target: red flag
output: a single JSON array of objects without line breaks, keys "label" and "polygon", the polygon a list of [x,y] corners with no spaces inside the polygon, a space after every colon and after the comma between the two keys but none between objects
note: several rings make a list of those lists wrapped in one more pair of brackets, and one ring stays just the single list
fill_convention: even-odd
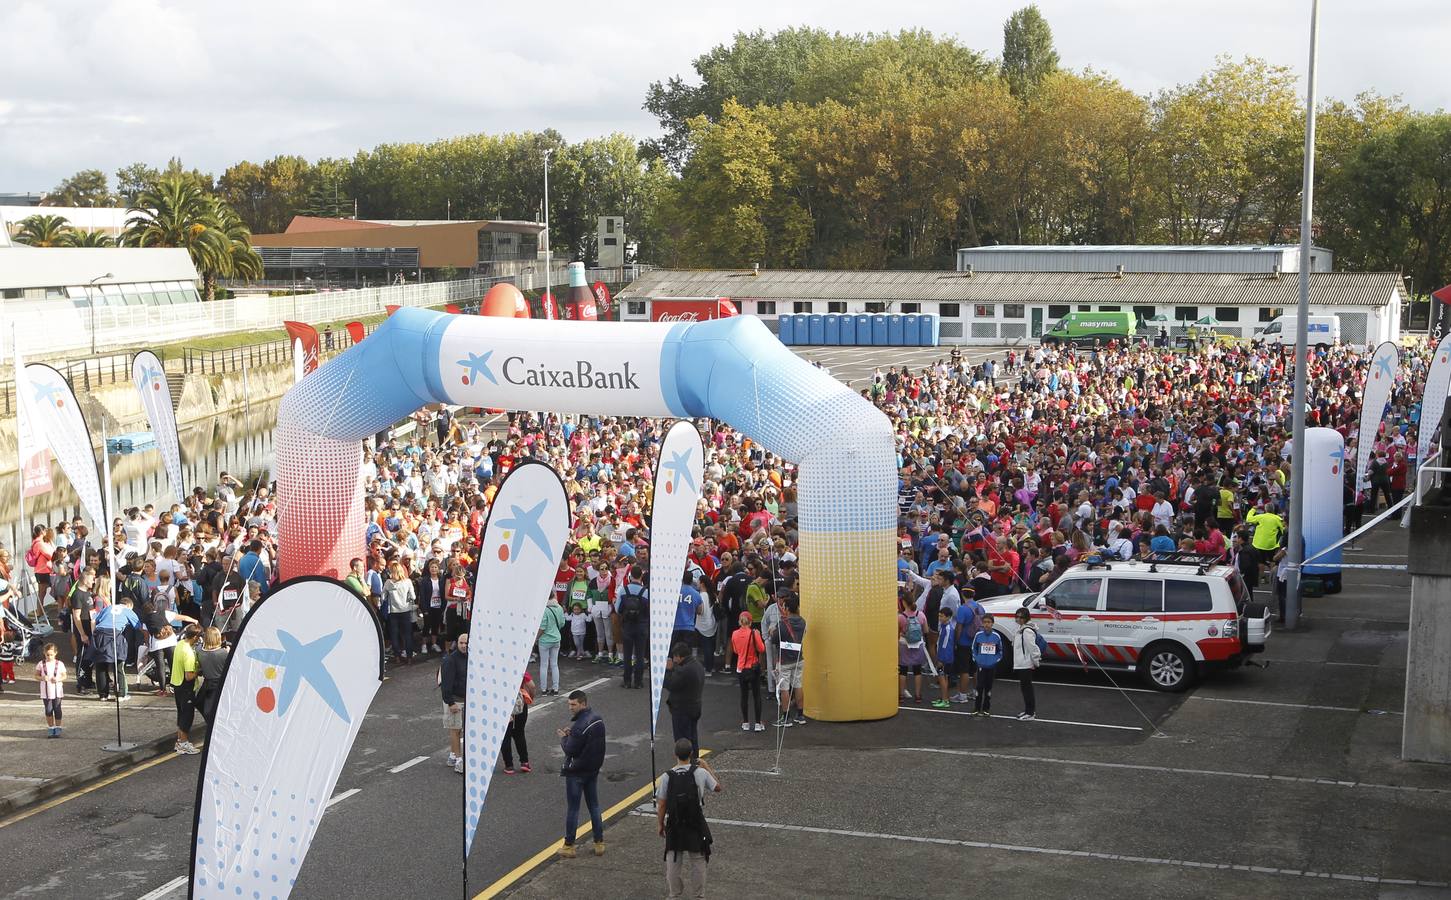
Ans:
[{"label": "red flag", "polygon": [[299,378],[318,369],[320,348],[319,336],[317,330],[312,326],[306,323],[291,321],[283,321],[290,341],[296,347],[300,341],[301,347],[301,356],[298,374]]},{"label": "red flag", "polygon": [[460,307],[455,304],[450,303],[445,305],[445,312],[456,315],[462,314]]},{"label": "red flag", "polygon": [[345,326],[350,336],[351,342],[355,344],[362,342],[366,335],[365,329],[362,323],[357,321],[351,321]]},{"label": "red flag", "polygon": [[600,316],[607,316],[611,308],[611,295],[608,287],[603,281],[597,281],[593,284],[591,289],[594,295],[598,312]]},{"label": "red flag", "polygon": [[1448,285],[1432,293],[1431,296],[1437,300],[1446,303],[1451,304],[1451,285]]},{"label": "red flag", "polygon": [[739,315],[739,310],[731,300],[727,298],[719,298],[717,302],[717,318],[725,318]]},{"label": "red flag", "polygon": [[396,312],[400,307],[400,305],[395,304],[385,305],[385,309],[388,316],[390,316]]},{"label": "red flag", "polygon": [[541,296],[542,318],[549,320],[556,320],[560,318],[558,308],[551,292],[546,290]]}]

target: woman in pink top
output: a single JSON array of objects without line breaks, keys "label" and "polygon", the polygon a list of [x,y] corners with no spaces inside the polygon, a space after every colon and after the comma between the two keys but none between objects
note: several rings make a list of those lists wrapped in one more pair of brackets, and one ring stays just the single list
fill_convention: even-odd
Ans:
[{"label": "woman in pink top", "polygon": [[34,572],[38,586],[39,599],[43,602],[48,592],[51,572],[51,561],[56,549],[54,542],[55,536],[54,530],[42,525],[36,525],[33,529],[33,542],[26,560]]}]

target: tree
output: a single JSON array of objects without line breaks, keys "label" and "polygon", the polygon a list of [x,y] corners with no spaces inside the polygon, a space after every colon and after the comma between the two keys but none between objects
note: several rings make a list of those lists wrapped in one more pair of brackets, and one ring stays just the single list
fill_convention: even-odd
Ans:
[{"label": "tree", "polygon": [[107,248],[117,246],[114,238],[102,231],[85,231],[76,229],[73,233],[69,245],[75,247]]},{"label": "tree", "polygon": [[139,162],[122,168],[115,173],[117,184],[117,191],[119,202],[128,207],[134,206],[142,193],[154,187],[161,173],[153,167]]},{"label": "tree", "polygon": [[291,218],[309,205],[311,166],[304,158],[296,156],[278,156],[260,165],[245,161],[235,164],[224,172],[218,182],[218,194],[230,205],[253,232],[274,233],[283,231]]},{"label": "tree", "polygon": [[15,241],[31,246],[45,248],[73,246],[75,231],[64,216],[37,214],[21,219]]},{"label": "tree", "polygon": [[1051,29],[1034,3],[1030,4],[1011,15],[1004,25],[1003,57],[1001,63],[1001,73],[1015,96],[1022,98],[1029,96],[1042,80],[1057,69],[1060,58],[1054,49]]},{"label": "tree", "polygon": [[103,207],[112,206],[116,199],[109,189],[106,175],[99,169],[86,169],[78,172],[63,181],[46,196],[41,205],[46,206],[73,207]]},{"label": "tree", "polygon": [[214,299],[217,279],[221,277],[259,277],[262,270],[261,259],[250,246],[250,234],[230,206],[202,189],[197,179],[177,166],[175,170],[162,175],[152,190],[142,192],[135,207],[129,208],[125,241],[129,246],[179,247],[187,250],[203,281],[203,298],[208,301]]}]

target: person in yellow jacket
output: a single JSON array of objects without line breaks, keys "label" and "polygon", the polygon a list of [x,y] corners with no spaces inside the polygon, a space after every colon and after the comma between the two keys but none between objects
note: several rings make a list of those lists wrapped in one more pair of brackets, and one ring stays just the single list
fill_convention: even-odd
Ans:
[{"label": "person in yellow jacket", "polygon": [[1281,516],[1260,506],[1246,515],[1245,521],[1254,528],[1251,544],[1257,563],[1262,566],[1270,562],[1279,546],[1282,535],[1285,529],[1285,523]]}]

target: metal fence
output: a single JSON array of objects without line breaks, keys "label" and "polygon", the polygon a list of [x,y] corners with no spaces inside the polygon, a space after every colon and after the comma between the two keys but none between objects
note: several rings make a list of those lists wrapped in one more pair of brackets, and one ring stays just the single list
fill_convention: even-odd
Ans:
[{"label": "metal fence", "polygon": [[[16,328],[0,330],[0,345],[7,356],[13,352],[12,333],[32,359],[66,353],[94,357],[101,350],[152,345],[220,334],[279,328],[286,319],[318,323],[382,315],[388,306],[427,307],[478,300],[493,284],[521,280],[512,276],[495,278],[474,278],[422,284],[388,286],[279,297],[248,296],[210,302],[174,304],[165,306],[85,307],[62,301],[42,309],[16,310],[9,316]],[[639,267],[587,270],[587,279],[617,283],[638,278]],[[555,270],[562,279],[565,269]]]}]

